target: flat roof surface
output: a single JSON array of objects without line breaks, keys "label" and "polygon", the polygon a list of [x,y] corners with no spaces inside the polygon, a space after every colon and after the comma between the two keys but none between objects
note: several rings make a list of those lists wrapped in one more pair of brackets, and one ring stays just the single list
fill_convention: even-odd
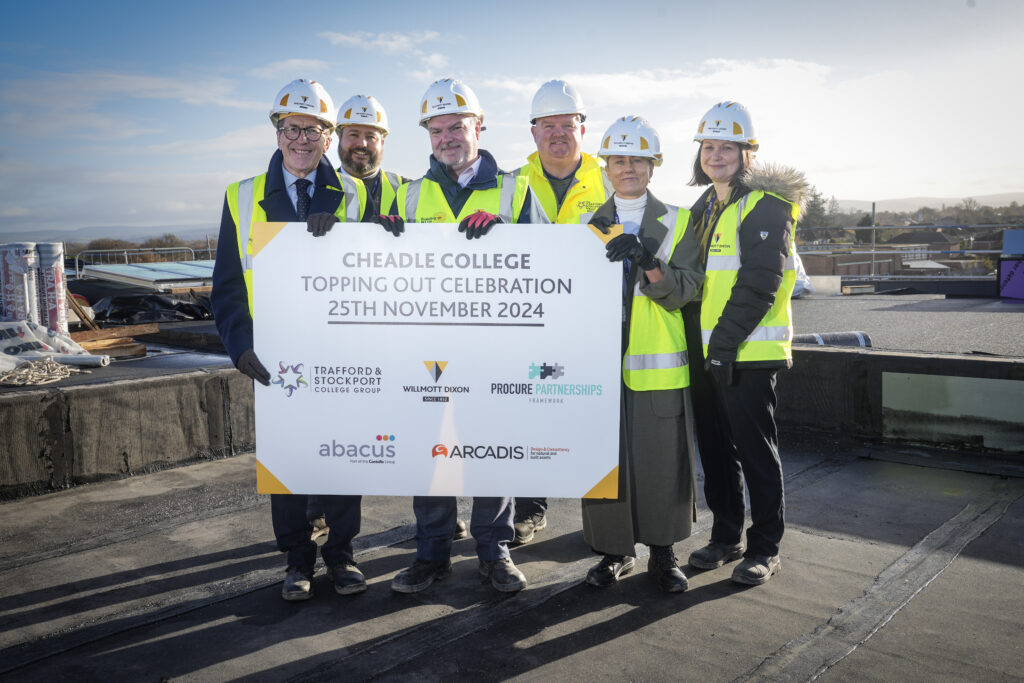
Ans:
[{"label": "flat roof surface", "polygon": [[866,294],[843,296],[811,295],[792,301],[795,334],[859,331],[868,332],[874,350],[903,351],[943,354],[988,354],[1024,358],[1024,300],[987,298],[962,298],[931,294]]},{"label": "flat roof surface", "polygon": [[[415,595],[394,594],[389,581],[414,558],[414,522],[410,498],[364,497],[355,557],[370,583],[366,594],[338,596],[319,567],[311,601],[288,604],[279,597],[285,562],[273,544],[268,497],[255,494],[255,462],[251,454],[0,504],[0,673],[10,680],[510,680],[803,680],[932,681],[1020,679],[1024,646],[1024,481],[875,460],[870,446],[815,436],[788,435],[782,443],[787,492],[787,530],[781,546],[781,573],[761,587],[740,587],[729,580],[732,565],[706,572],[685,567],[691,586],[685,594],[662,594],[646,576],[646,547],[638,546],[637,570],[606,590],[583,584],[585,572],[599,560],[582,541],[579,501],[552,498],[548,528],[511,553],[530,585],[518,594],[500,594],[479,580],[472,538],[453,543],[454,575]],[[711,516],[701,504],[694,535],[674,547],[681,560],[708,540]],[[468,521],[470,499],[459,499],[460,517]]]}]

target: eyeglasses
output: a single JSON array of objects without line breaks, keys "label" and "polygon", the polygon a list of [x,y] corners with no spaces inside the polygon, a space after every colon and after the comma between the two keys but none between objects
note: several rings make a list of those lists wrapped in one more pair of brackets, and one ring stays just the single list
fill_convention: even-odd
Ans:
[{"label": "eyeglasses", "polygon": [[318,141],[324,131],[320,127],[312,126],[303,128],[296,126],[282,126],[277,129],[279,133],[283,134],[288,140],[293,141],[297,140],[301,132],[309,142],[313,142]]}]

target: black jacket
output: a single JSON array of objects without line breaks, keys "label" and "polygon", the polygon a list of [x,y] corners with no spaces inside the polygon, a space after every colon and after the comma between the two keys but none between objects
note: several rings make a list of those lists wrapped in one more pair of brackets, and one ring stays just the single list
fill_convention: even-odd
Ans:
[{"label": "black jacket", "polygon": [[[723,361],[735,361],[739,344],[745,340],[772,307],[782,281],[793,228],[790,203],[767,194],[755,206],[743,221],[738,232],[741,263],[734,286],[722,314],[712,332],[707,355]],[[802,175],[790,169],[769,166],[750,168],[732,190],[728,204],[733,205],[752,191],[759,190],[776,193],[794,203],[801,204],[807,192],[807,185]],[[705,210],[713,188],[708,188],[691,208],[695,223],[699,221]],[[737,364],[742,367],[791,367],[791,360],[745,361]],[[689,304],[687,320],[699,320],[699,300]],[[700,257],[706,263],[707,250]]]}]

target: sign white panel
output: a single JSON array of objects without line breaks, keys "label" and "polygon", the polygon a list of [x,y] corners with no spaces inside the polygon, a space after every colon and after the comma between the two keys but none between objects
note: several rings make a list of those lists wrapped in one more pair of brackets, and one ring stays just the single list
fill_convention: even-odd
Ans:
[{"label": "sign white panel", "polygon": [[397,239],[375,224],[338,224],[325,238],[312,238],[301,223],[254,225],[254,349],[273,377],[271,387],[256,386],[256,428],[260,491],[317,494],[615,497],[617,481],[620,380],[621,264],[607,262],[602,243],[588,227],[577,225],[498,225],[482,239],[467,241],[454,224],[413,224]]}]

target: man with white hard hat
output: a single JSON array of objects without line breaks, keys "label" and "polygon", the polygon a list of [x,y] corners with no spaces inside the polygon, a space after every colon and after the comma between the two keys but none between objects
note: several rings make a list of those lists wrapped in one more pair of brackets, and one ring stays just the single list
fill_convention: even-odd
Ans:
[{"label": "man with white hard hat", "polygon": [[400,187],[390,214],[398,214],[401,221],[459,223],[459,230],[469,239],[482,237],[497,223],[531,223],[530,207],[532,202],[527,180],[501,171],[492,155],[478,145],[483,126],[484,114],[476,95],[466,84],[456,79],[442,79],[433,83],[421,99],[419,122],[428,132],[432,149],[429,169],[423,177]]},{"label": "man with white hard hat", "polygon": [[[535,222],[578,223],[590,217],[612,194],[611,185],[596,158],[582,151],[582,138],[585,132],[586,109],[582,98],[573,86],[563,80],[551,80],[540,86],[533,98],[530,115],[531,131],[538,150],[528,157],[526,164],[512,173],[529,181],[533,201],[532,216]],[[532,540],[536,532],[546,528],[547,499],[516,497],[515,544],[525,544]]]},{"label": "man with white hard hat", "polygon": [[339,158],[341,165],[338,170],[363,181],[368,193],[368,215],[379,215],[391,207],[398,187],[410,179],[381,169],[385,141],[390,131],[386,111],[378,100],[372,96],[362,95],[353,95],[338,109],[337,128],[339,143]]},{"label": "man with white hard hat", "polygon": [[[497,223],[530,222],[529,189],[525,180],[499,170],[493,156],[478,147],[484,113],[474,92],[460,80],[444,79],[433,83],[421,99],[419,124],[428,131],[433,152],[430,157],[430,168],[424,177],[400,187],[393,207],[395,234],[399,234],[405,222],[459,223],[459,230],[469,239],[482,237]],[[419,592],[451,574],[452,537],[456,530],[457,510],[455,497],[415,496],[414,501],[417,549],[416,561],[392,580],[392,590],[403,593]],[[476,544],[480,575],[500,592],[516,592],[526,587],[526,579],[511,560],[508,547],[513,538],[514,500],[510,497],[474,497],[470,528]]]},{"label": "man with white hard hat", "polygon": [[[276,130],[277,150],[271,158],[266,173],[227,186],[213,277],[211,303],[220,337],[237,369],[262,385],[269,386],[271,376],[254,350],[252,280],[252,224],[259,222],[306,222],[313,237],[322,237],[329,227],[312,219],[316,216],[331,216],[332,221],[359,221],[367,204],[365,189],[360,181],[337,173],[324,156],[331,143],[334,107],[324,88],[315,81],[300,79],[287,84],[274,99],[269,117]],[[278,548],[287,554],[287,570],[281,596],[288,601],[304,600],[313,596],[312,580],[317,548],[310,538],[312,527],[307,517],[307,496],[271,494],[271,515]],[[320,551],[337,593],[350,594],[366,591],[365,579],[353,560],[352,541],[360,527],[360,496],[320,496],[320,504],[333,531]]]}]

